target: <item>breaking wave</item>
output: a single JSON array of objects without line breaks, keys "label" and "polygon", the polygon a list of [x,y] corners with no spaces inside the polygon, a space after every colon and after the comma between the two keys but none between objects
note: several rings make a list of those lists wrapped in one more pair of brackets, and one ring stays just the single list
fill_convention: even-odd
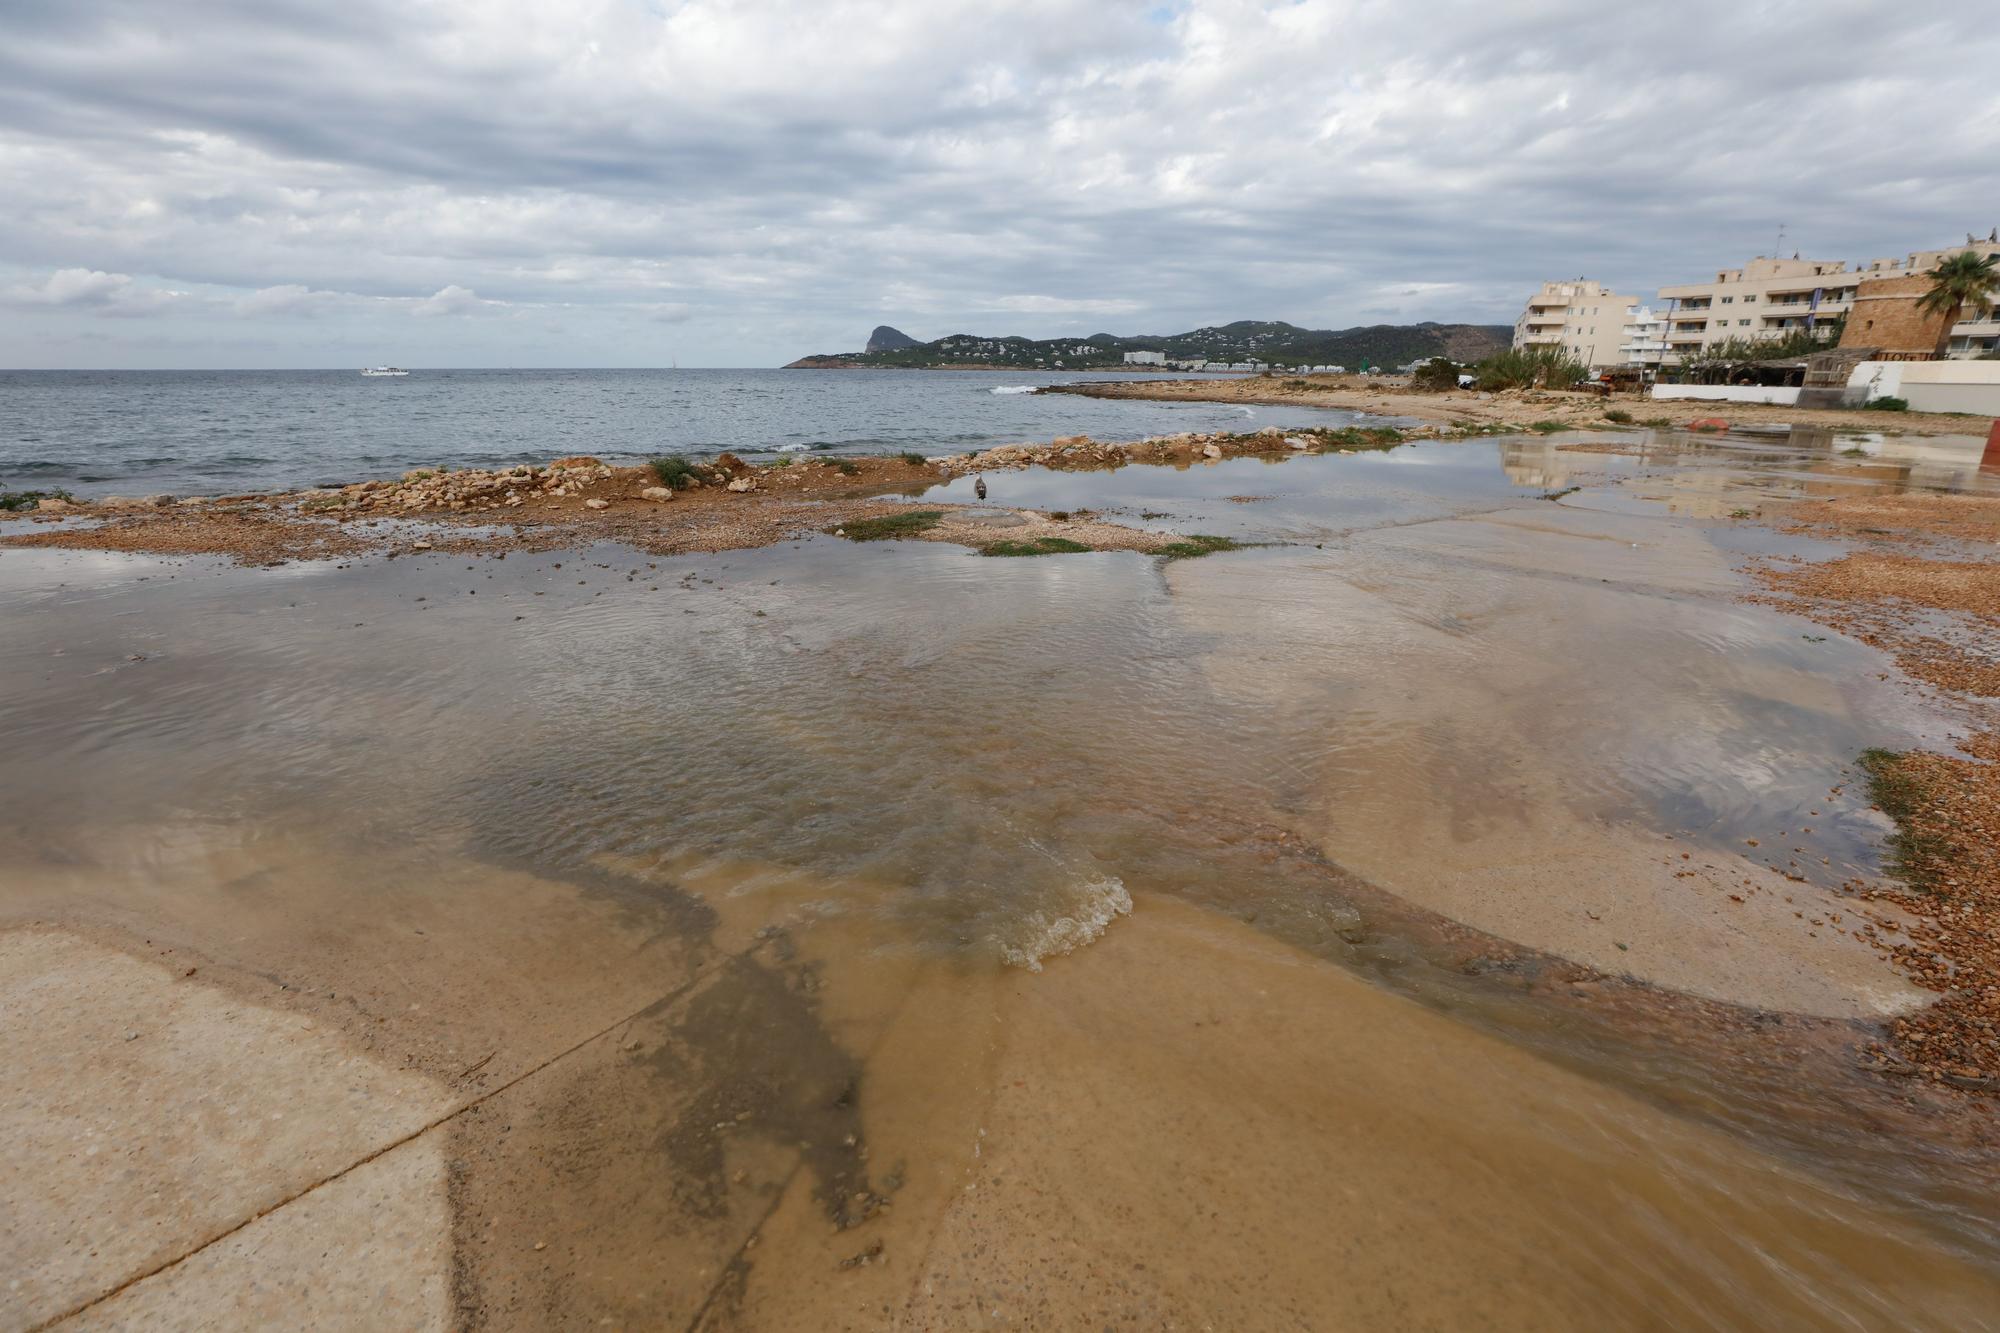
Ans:
[{"label": "breaking wave", "polygon": [[1031,385],[1007,385],[990,388],[989,394],[1000,395],[1030,394],[1036,391],[1037,386]]},{"label": "breaking wave", "polygon": [[1134,907],[1130,896],[1119,878],[1111,877],[1081,883],[1077,889],[1077,901],[1066,914],[1054,915],[1039,910],[1020,918],[1013,942],[996,937],[1004,962],[1039,973],[1044,959],[1070,953],[1097,940],[1115,918],[1130,914]]}]

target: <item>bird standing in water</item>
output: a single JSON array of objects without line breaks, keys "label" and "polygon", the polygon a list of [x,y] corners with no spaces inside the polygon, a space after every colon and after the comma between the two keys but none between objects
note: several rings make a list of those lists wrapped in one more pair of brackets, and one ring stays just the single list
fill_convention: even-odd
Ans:
[{"label": "bird standing in water", "polygon": [[974,489],[977,499],[984,500],[987,496],[987,487],[983,477],[975,478],[975,485]]}]

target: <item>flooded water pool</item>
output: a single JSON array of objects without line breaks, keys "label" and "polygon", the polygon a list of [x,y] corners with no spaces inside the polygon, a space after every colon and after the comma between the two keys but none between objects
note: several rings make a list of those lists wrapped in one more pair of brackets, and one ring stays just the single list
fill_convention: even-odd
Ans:
[{"label": "flooded water pool", "polygon": [[[989,475],[991,507],[1072,508],[1254,544],[1207,560],[1165,562],[1126,552],[995,560],[942,544],[812,539],[726,555],[655,559],[625,549],[248,569],[63,552],[0,553],[0,909],[8,922],[188,953],[235,994],[298,1011],[448,1094],[449,1321],[772,1327],[1162,1326],[1983,1327],[2000,1311],[1995,1154],[1843,1079],[1842,1043],[1923,998],[1868,946],[1805,919],[1839,911],[1842,883],[1880,874],[1885,823],[1852,780],[1855,755],[1948,734],[1876,650],[1742,597],[1744,559],[1811,545],[1731,518],[1748,504],[1835,487],[1993,487],[1947,445],[1846,458],[1847,441],[1745,439],[1635,447],[1627,435],[1439,444],[1266,463]],[[54,1288],[0,1306],[13,1323],[68,1309]],[[967,478],[919,498],[969,499]]]}]

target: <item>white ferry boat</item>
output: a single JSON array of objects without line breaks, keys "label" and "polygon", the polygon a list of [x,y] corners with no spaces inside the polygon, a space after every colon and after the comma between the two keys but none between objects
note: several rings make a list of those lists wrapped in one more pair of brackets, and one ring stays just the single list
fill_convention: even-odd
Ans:
[{"label": "white ferry boat", "polygon": [[364,376],[372,377],[395,376],[406,376],[410,373],[406,369],[390,366],[376,366],[362,369],[360,373]]}]

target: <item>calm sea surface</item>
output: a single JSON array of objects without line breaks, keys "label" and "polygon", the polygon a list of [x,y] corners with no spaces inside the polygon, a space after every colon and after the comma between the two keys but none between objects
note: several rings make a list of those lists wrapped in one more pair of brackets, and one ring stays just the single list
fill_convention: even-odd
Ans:
[{"label": "calm sea surface", "polygon": [[660,454],[824,450],[838,453],[953,452],[1078,433],[1116,440],[1186,430],[1320,423],[1349,414],[1293,409],[1097,400],[1032,394],[1026,389],[1076,378],[1051,373],[698,370],[419,370],[404,378],[366,378],[354,371],[0,371],[0,488],[67,488],[79,494],[243,491],[346,482],[422,466],[489,466],[586,452],[615,462]]}]

